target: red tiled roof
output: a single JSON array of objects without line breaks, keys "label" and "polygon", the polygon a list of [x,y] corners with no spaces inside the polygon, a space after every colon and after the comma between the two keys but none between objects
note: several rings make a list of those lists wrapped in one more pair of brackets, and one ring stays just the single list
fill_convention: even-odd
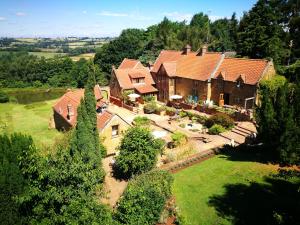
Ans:
[{"label": "red tiled roof", "polygon": [[159,55],[155,62],[151,71],[157,73],[162,63],[167,62],[177,61],[182,55],[182,52],[180,51],[166,50],[162,50]]},{"label": "red tiled roof", "polygon": [[135,88],[140,94],[151,93],[159,91],[151,85],[135,85]]},{"label": "red tiled roof", "polygon": [[[55,104],[53,107],[53,111],[54,110],[64,118],[66,122],[67,122],[74,127],[77,121],[77,109],[79,105],[81,100],[84,96],[84,89],[78,89],[76,90],[70,90],[65,93]],[[94,89],[95,97],[95,98],[99,100],[97,104],[102,101],[102,97],[100,88],[97,84]],[[67,118],[68,114],[68,106],[69,104],[74,115],[70,117],[70,119]]]},{"label": "red tiled roof", "polygon": [[260,79],[268,64],[268,60],[256,59],[252,59],[232,58],[225,58],[220,66],[216,72],[213,78],[217,78],[222,72],[224,76],[225,74],[225,80],[230,81],[235,81],[240,77],[243,79],[246,84],[250,84],[253,85],[259,82]]},{"label": "red tiled roof", "polygon": [[203,56],[197,52],[189,52],[188,54],[184,54],[180,51],[162,51],[159,56],[154,65],[152,72],[158,72],[159,69],[162,63],[166,71],[169,76],[175,76],[192,79],[201,80],[205,80],[209,79],[214,70],[218,64],[222,57],[222,53],[210,52],[206,52]]},{"label": "red tiled roof", "polygon": [[171,77],[176,75],[176,62],[165,62],[161,65],[164,67],[167,74],[167,75]]},{"label": "red tiled roof", "polygon": [[136,84],[132,82],[132,78],[137,78],[144,77],[144,84],[147,85],[151,85],[155,84],[148,68],[147,68],[143,66],[139,68],[123,69],[117,68],[119,69],[113,69],[113,73],[115,74],[119,84],[121,88],[126,89],[134,89],[136,85]]},{"label": "red tiled roof", "polygon": [[144,74],[140,72],[129,72],[130,79],[131,78],[141,78],[145,77],[145,74]]},{"label": "red tiled roof", "polygon": [[97,116],[97,128],[101,130],[105,128],[106,124],[111,120],[114,115],[114,114],[111,113],[107,111],[104,111],[102,114],[98,115]]},{"label": "red tiled roof", "polygon": [[133,68],[139,69],[143,67],[143,66],[140,61],[133,59],[129,59],[125,58],[122,62],[118,68],[119,69],[135,69]]}]

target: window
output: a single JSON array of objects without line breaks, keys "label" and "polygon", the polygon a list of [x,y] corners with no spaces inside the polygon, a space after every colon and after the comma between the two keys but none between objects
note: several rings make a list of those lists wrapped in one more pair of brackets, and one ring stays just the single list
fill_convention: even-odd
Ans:
[{"label": "window", "polygon": [[198,86],[199,82],[194,80],[193,82],[193,86],[196,87]]},{"label": "window", "polygon": [[239,88],[242,88],[243,86],[243,82],[240,80],[238,80],[236,85],[238,89]]},{"label": "window", "polygon": [[119,132],[119,125],[113,125],[112,128],[112,137],[118,136]]},{"label": "window", "polygon": [[134,80],[133,78],[133,83],[144,83],[144,78],[135,78]]}]

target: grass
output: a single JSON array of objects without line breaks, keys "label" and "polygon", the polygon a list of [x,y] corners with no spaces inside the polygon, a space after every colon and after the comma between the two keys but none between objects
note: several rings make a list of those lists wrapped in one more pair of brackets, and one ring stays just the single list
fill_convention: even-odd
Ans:
[{"label": "grass", "polygon": [[[256,183],[256,186],[265,185],[265,177],[276,172],[277,166],[260,163],[251,160],[237,159],[233,160],[224,155],[219,155],[201,163],[180,171],[174,175],[175,180],[173,190],[176,198],[176,202],[180,209],[180,213],[186,220],[187,224],[195,225],[204,224],[202,225],[219,224],[250,224],[247,218],[246,223],[236,223],[236,221],[240,221],[244,218],[234,218],[239,216],[242,217],[238,212],[243,211],[247,207],[246,214],[249,213],[255,219],[256,214],[251,214],[251,209],[247,208],[250,201],[258,198],[252,195],[255,191],[244,198],[244,201],[241,201],[242,197],[237,195],[245,194],[252,184]],[[257,208],[257,204],[251,205],[253,211]],[[261,224],[256,222],[252,224]]]},{"label": "grass", "polygon": [[35,142],[38,147],[48,147],[54,144],[56,139],[62,137],[63,134],[52,128],[49,128],[49,121],[52,115],[52,106],[57,100],[51,100],[25,105],[18,104],[12,103],[8,103],[0,104],[0,134],[5,132],[9,133],[16,132],[20,132],[28,134],[32,136]]},{"label": "grass", "polygon": [[53,58],[56,56],[66,56],[67,54],[68,53],[63,53],[47,52],[29,52],[30,55],[34,55],[38,57]]},{"label": "grass", "polygon": [[82,58],[87,59],[85,60],[93,59],[95,55],[95,53],[84,53],[86,54],[81,54],[76,56],[72,56],[70,57],[73,61],[77,61],[81,59]]}]

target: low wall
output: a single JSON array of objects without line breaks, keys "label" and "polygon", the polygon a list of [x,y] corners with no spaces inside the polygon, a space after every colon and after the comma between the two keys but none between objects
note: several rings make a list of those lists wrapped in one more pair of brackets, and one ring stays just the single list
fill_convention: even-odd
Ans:
[{"label": "low wall", "polygon": [[191,166],[200,162],[208,159],[214,156],[219,153],[219,149],[218,148],[214,148],[216,149],[213,149],[198,153],[188,157],[189,158],[176,162],[174,162],[162,165],[160,168],[161,169],[166,170],[172,173],[175,173],[181,170]]},{"label": "low wall", "polygon": [[110,99],[110,102],[120,107],[122,107],[122,103],[121,99],[111,96],[110,95],[109,101]]}]

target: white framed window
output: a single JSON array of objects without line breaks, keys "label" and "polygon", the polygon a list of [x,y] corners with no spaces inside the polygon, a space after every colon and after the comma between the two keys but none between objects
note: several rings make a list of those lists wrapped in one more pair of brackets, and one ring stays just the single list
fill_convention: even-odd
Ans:
[{"label": "white framed window", "polygon": [[115,137],[119,135],[119,125],[113,125],[112,128],[112,137]]}]

